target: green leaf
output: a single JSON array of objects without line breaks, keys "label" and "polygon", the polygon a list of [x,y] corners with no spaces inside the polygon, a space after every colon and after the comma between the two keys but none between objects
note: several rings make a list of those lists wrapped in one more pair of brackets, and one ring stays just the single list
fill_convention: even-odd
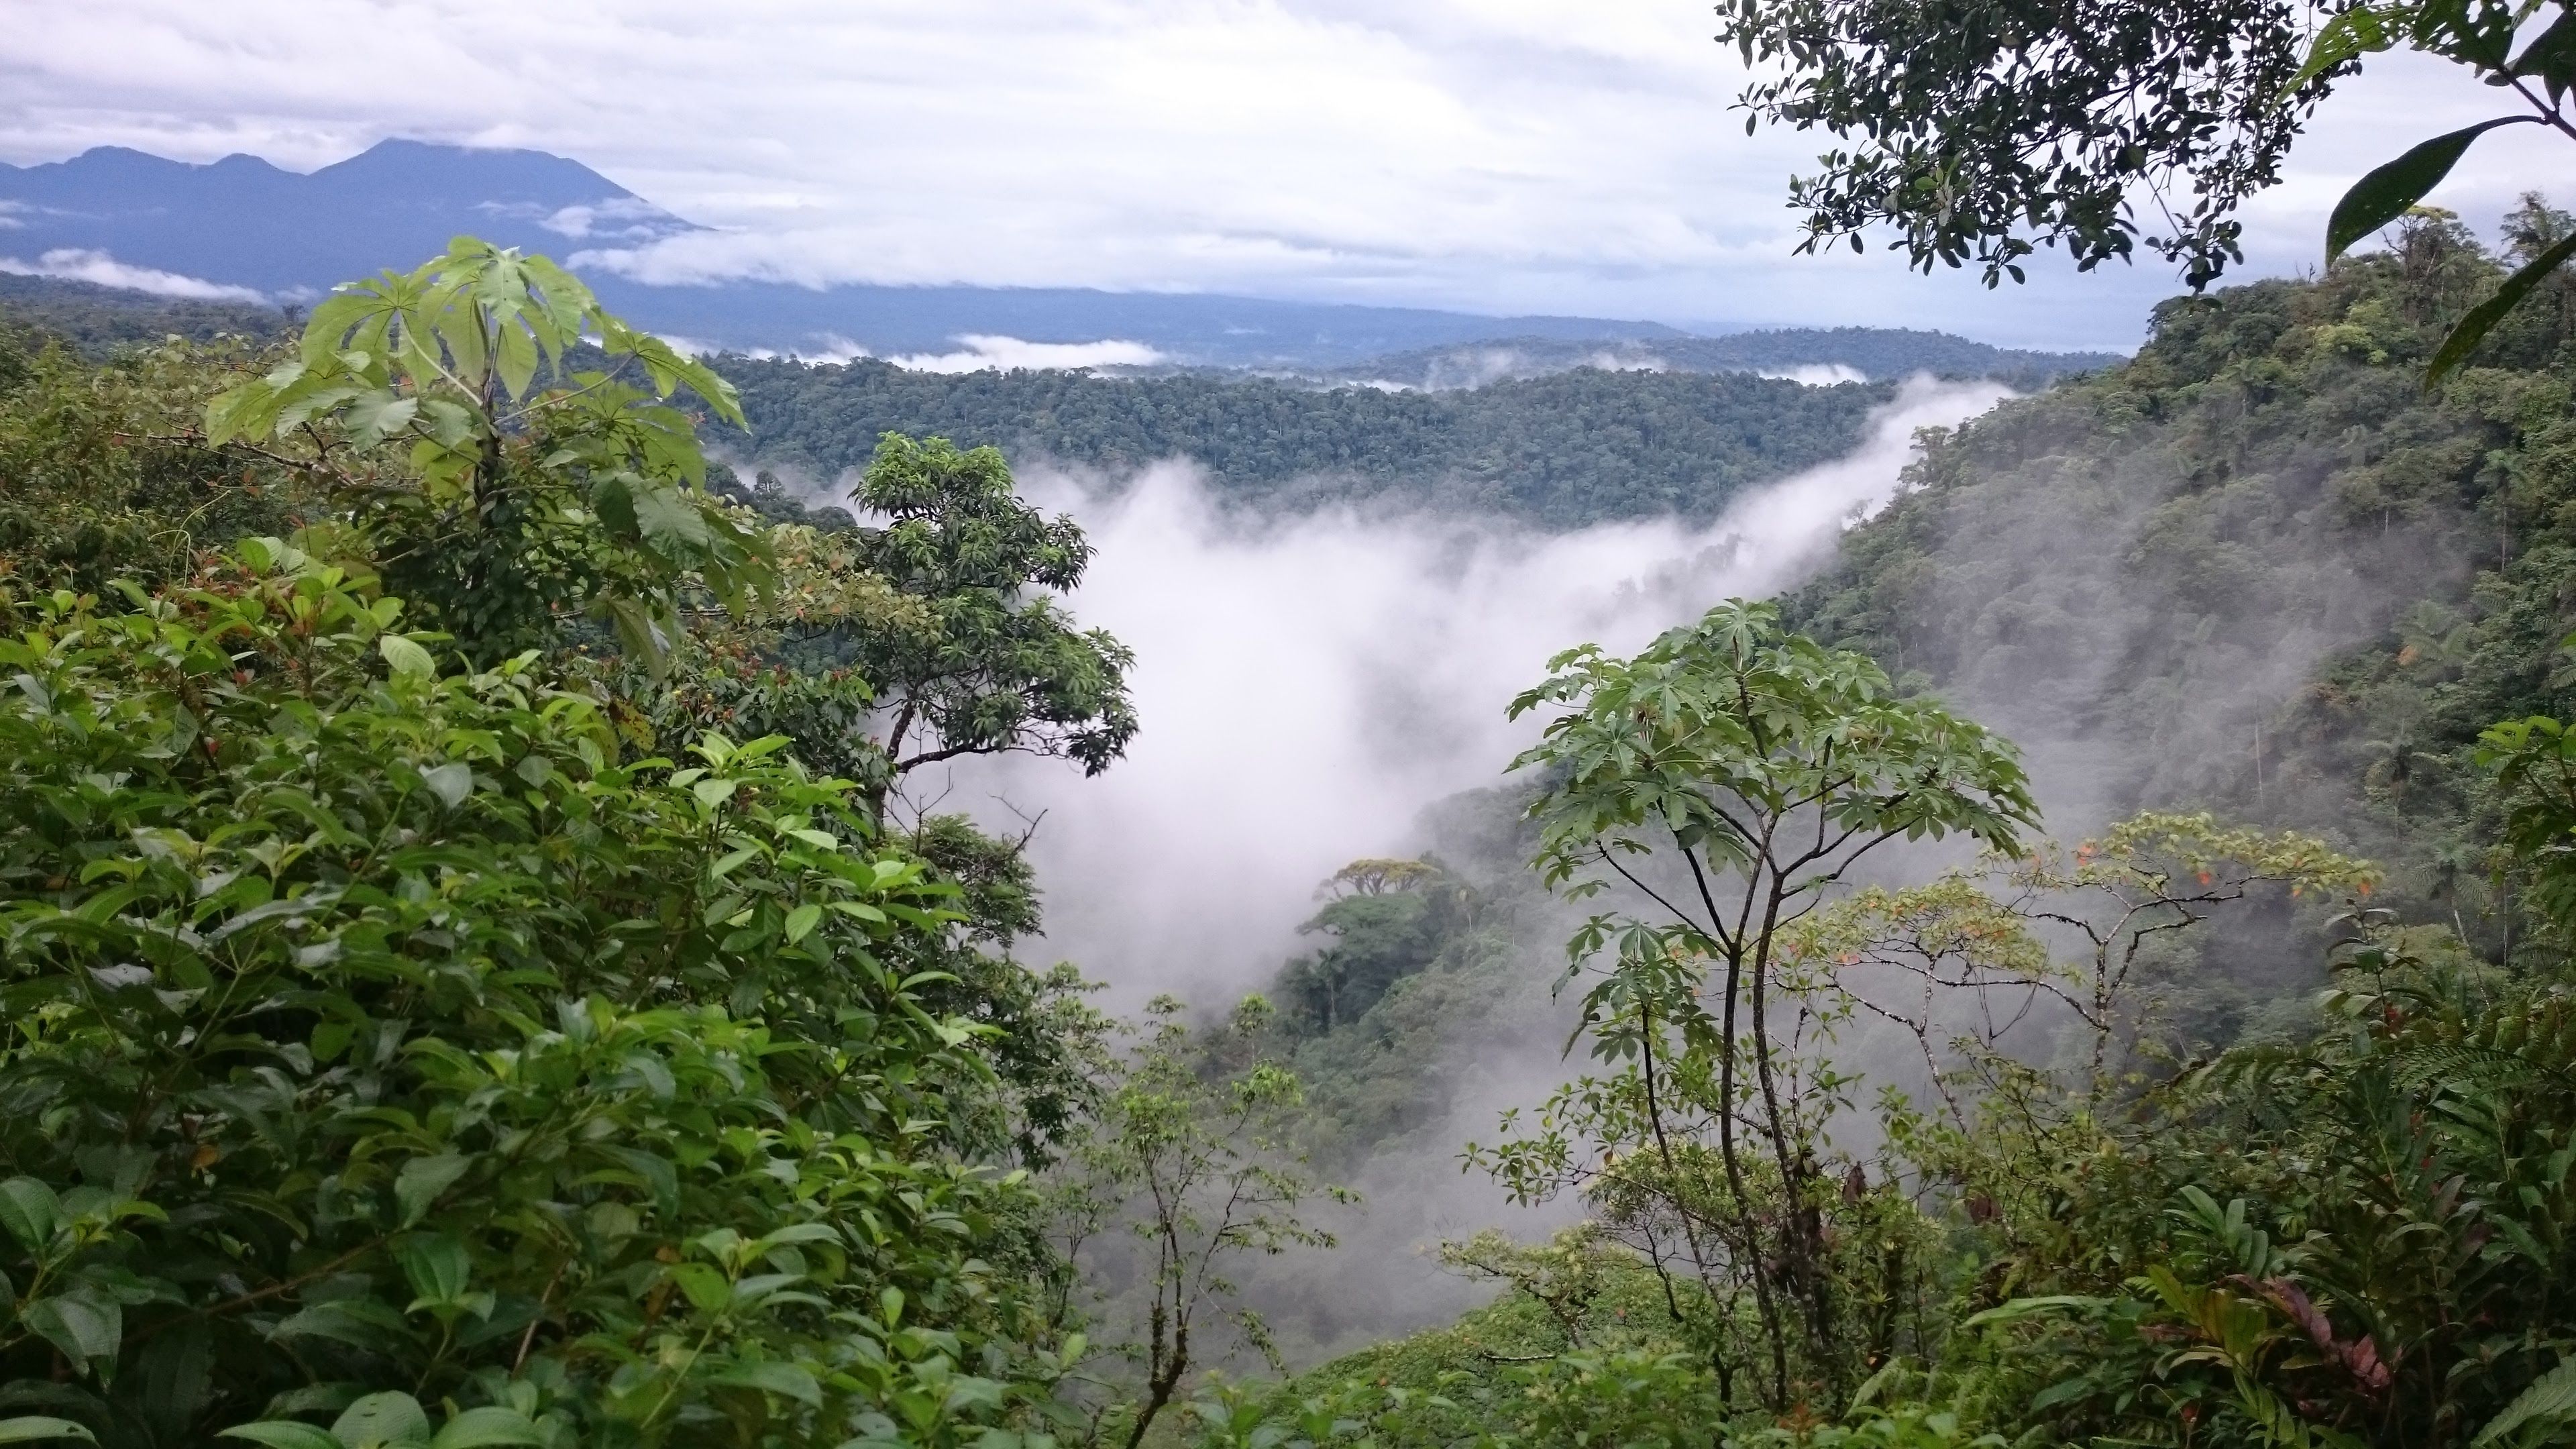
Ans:
[{"label": "green leaf", "polygon": [[2483,1427],[2471,1442],[2474,1449],[2498,1442],[2532,1422],[2562,1422],[2576,1418],[2576,1357],[2569,1357],[2533,1383]]},{"label": "green leaf", "polygon": [[2518,306],[2537,284],[2576,253],[2576,232],[2533,259],[2499,286],[2497,293],[2462,317],[2428,366],[2426,381],[2430,388],[2458,366],[2505,316]]},{"label": "green leaf", "polygon": [[348,402],[341,419],[354,436],[353,440],[359,448],[372,448],[387,438],[408,428],[419,408],[419,399],[386,389],[364,393]]},{"label": "green leaf", "polygon": [[693,1305],[702,1311],[715,1312],[727,1306],[732,1300],[733,1291],[731,1283],[716,1269],[701,1263],[686,1263],[672,1266],[667,1273]]},{"label": "green leaf", "polygon": [[395,1250],[409,1283],[419,1300],[412,1307],[453,1304],[465,1293],[471,1277],[471,1262],[463,1246],[456,1239],[443,1235],[422,1235],[405,1240]]},{"label": "green leaf", "polygon": [[470,766],[462,762],[451,762],[421,771],[423,781],[448,807],[453,808],[461,804],[472,791],[472,772]]},{"label": "green leaf", "polygon": [[312,1425],[289,1420],[270,1420],[235,1426],[218,1431],[220,1436],[243,1439],[275,1449],[342,1449],[341,1442],[328,1433]]},{"label": "green leaf", "polygon": [[41,1416],[19,1416],[0,1420],[0,1444],[20,1443],[69,1438],[95,1443],[93,1432],[82,1424],[64,1419]]},{"label": "green leaf", "polygon": [[21,1322],[53,1344],[74,1362],[104,1363],[111,1369],[122,1341],[122,1308],[113,1301],[66,1295],[27,1302],[22,1311]]},{"label": "green leaf", "polygon": [[642,1178],[654,1197],[658,1211],[667,1216],[677,1213],[679,1206],[677,1170],[671,1161],[645,1150],[625,1147],[608,1147],[603,1149]]},{"label": "green leaf", "polygon": [[649,675],[658,680],[668,673],[671,647],[676,635],[643,601],[629,597],[614,597],[603,599],[598,607],[606,612],[624,649],[646,668]]},{"label": "green leaf", "polygon": [[2345,194],[2333,212],[2328,229],[2326,261],[2330,264],[2353,244],[2399,218],[2442,181],[2471,144],[2484,133],[2500,126],[2532,122],[2531,115],[2495,118],[2422,143],[2366,174]]},{"label": "green leaf", "polygon": [[63,1225],[64,1217],[59,1201],[49,1187],[33,1178],[20,1176],[0,1182],[0,1224],[24,1247],[40,1255]]},{"label": "green leaf", "polygon": [[464,1175],[470,1165],[470,1159],[459,1153],[414,1158],[406,1162],[397,1174],[395,1192],[401,1215],[400,1226],[408,1228],[420,1222],[438,1197]]},{"label": "green leaf", "polygon": [[541,1445],[547,1441],[536,1424],[514,1409],[495,1406],[486,1406],[466,1410],[454,1416],[439,1431],[431,1442],[431,1449],[471,1449],[491,1445]]},{"label": "green leaf", "polygon": [[796,1365],[781,1361],[735,1365],[713,1376],[710,1381],[715,1384],[753,1388],[795,1399],[806,1404],[819,1406],[823,1397],[819,1385],[810,1372]]},{"label": "green leaf", "polygon": [[823,913],[822,906],[812,903],[796,906],[789,914],[785,923],[785,938],[790,945],[799,942],[819,923]]},{"label": "green leaf", "polygon": [[431,1427],[427,1415],[412,1395],[398,1391],[386,1391],[362,1397],[341,1414],[332,1426],[331,1435],[346,1449],[378,1449],[382,1446],[427,1443],[431,1438]]},{"label": "green leaf", "polygon": [[396,677],[427,678],[434,676],[436,670],[435,659],[423,646],[401,635],[385,634],[378,639],[379,652]]},{"label": "green leaf", "polygon": [[391,1306],[371,1297],[354,1297],[312,1303],[279,1323],[270,1333],[274,1338],[317,1337],[376,1352],[399,1352],[410,1344],[409,1326]]}]

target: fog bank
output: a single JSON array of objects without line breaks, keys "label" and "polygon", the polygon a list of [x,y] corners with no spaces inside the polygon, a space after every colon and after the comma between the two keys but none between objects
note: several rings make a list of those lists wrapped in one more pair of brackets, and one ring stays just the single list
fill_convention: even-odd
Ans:
[{"label": "fog bank", "polygon": [[1820,560],[1843,525],[1889,498],[1919,427],[1954,425],[2009,394],[1998,385],[1914,380],[1877,414],[1867,443],[1842,460],[1752,491],[1712,527],[1664,521],[1606,525],[1554,536],[1461,517],[1371,517],[1341,506],[1293,519],[1254,519],[1219,509],[1196,469],[1181,461],[1154,466],[1120,486],[1031,472],[1020,483],[1038,503],[1079,517],[1099,552],[1072,607],[1083,624],[1104,626],[1136,651],[1134,693],[1143,728],[1128,757],[1095,780],[1052,760],[981,761],[906,783],[915,807],[964,811],[1015,834],[1036,818],[1030,848],[1046,898],[1047,955],[1071,960],[1110,985],[1118,1008],[1166,990],[1209,1005],[1259,985],[1292,953],[1316,883],[1355,856],[1409,853],[1421,808],[1459,790],[1492,783],[1531,730],[1504,720],[1510,698],[1542,677],[1548,656],[1586,640],[1626,652],[1727,596],[1775,593]]}]

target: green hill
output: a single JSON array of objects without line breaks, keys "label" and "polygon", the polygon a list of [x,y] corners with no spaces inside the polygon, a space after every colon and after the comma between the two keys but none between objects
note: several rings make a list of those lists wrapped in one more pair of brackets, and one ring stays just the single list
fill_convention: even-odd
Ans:
[{"label": "green hill", "polygon": [[1316,387],[1197,374],[1117,379],[1079,372],[993,371],[951,375],[911,371],[870,359],[835,366],[728,357],[717,366],[742,392],[751,435],[733,440],[754,466],[800,471],[821,482],[865,461],[880,432],[895,430],[1002,446],[1019,465],[1042,461],[1115,472],[1185,455],[1206,468],[1218,489],[1237,499],[1278,503],[1369,499],[1503,514],[1551,528],[1665,513],[1707,518],[1743,488],[1835,458],[1860,442],[1869,411],[1892,393],[1883,383],[1816,387],[1750,375],[1577,371],[1440,393]]}]

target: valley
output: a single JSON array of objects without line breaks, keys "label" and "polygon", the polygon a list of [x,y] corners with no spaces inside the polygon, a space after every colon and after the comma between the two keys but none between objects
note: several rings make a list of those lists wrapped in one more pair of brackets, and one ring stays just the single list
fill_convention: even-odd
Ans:
[{"label": "valley", "polygon": [[[1314,306],[1294,347],[1179,352],[1236,301],[982,295],[830,361],[625,318],[628,285],[465,236],[421,267],[298,300],[200,264],[110,238],[161,292],[49,274],[0,277],[0,930],[4,1279],[0,1437],[155,1448],[216,1432],[285,1449],[607,1444],[1150,1446],[2377,1444],[2554,1443],[2571,1213],[2566,960],[2576,546],[2576,283],[2551,275],[2435,386],[2426,372],[2464,312],[2576,226],[2535,196],[2497,244],[2428,211],[2315,277],[2238,282],[2161,304],[2136,355],[2030,353],[1908,327],[1739,331]],[[1024,332],[1059,302],[1067,348],[1159,315],[1133,366],[984,368],[987,306]],[[511,152],[560,237],[567,174]],[[403,182],[433,220],[481,194]]]}]

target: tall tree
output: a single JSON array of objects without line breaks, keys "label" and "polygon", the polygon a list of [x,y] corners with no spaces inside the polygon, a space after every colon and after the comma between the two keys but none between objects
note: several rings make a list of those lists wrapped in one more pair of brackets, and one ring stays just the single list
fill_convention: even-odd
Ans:
[{"label": "tall tree", "polygon": [[[1588,644],[1552,660],[1553,676],[1514,701],[1514,716],[1555,708],[1541,742],[1514,763],[1546,782],[1529,812],[1542,831],[1538,866],[1549,882],[1586,897],[1622,881],[1643,910],[1597,914],[1575,933],[1567,949],[1576,971],[1607,949],[1614,960],[1582,999],[1582,1025],[1598,1058],[1620,1065],[1635,1095],[1617,1140],[1677,1167],[1681,1118],[1713,1124],[1726,1184],[1721,1212],[1686,1206],[1681,1228],[1703,1264],[1730,1253],[1748,1272],[1768,1342],[1773,1402],[1789,1397],[1791,1314],[1811,1363],[1838,1373],[1842,1362],[1818,1216],[1807,1208],[1820,1187],[1815,1144],[1781,1075],[1786,1046],[1775,1013],[1782,940],[1864,858],[1892,841],[1962,834],[2009,853],[2038,816],[2012,748],[1928,699],[1898,697],[1874,662],[1782,631],[1773,605],[1731,602],[1621,661]],[[1741,1118],[1769,1149],[1770,1205],[1763,1207],[1739,1137]]]},{"label": "tall tree", "polygon": [[1077,629],[1055,598],[1079,585],[1093,550],[1071,518],[1049,516],[1019,499],[1002,453],[991,446],[961,451],[945,438],[915,439],[888,433],[852,497],[885,524],[862,530],[854,546],[857,562],[921,608],[911,616],[889,612],[853,623],[854,664],[877,690],[882,746],[895,773],[966,755],[1016,751],[1072,759],[1095,775],[1122,755],[1138,724],[1125,684],[1133,654],[1104,631]]},{"label": "tall tree", "polygon": [[[1817,172],[1791,181],[1791,204],[1806,210],[1804,251],[1847,241],[1857,252],[1869,227],[1891,225],[1914,266],[1980,264],[1988,284],[2025,277],[2021,262],[2039,246],[2064,246],[2080,269],[2130,255],[2141,238],[2132,194],[2143,189],[2163,226],[2143,239],[2201,289],[2242,256],[2240,205],[2277,181],[2291,143],[2336,82],[2357,72],[2363,57],[2403,45],[2451,61],[2516,103],[2509,112],[2423,142],[2360,179],[2334,211],[2325,245],[2326,261],[2403,215],[2437,186],[2476,139],[2498,128],[2539,124],[2576,143],[2566,92],[2576,83],[2576,7],[2567,0],[2399,0],[2351,5],[2312,0],[1970,0],[1927,6],[1901,0],[1725,0],[1718,37],[1753,63],[1778,67],[1742,93],[1749,129],[1763,119],[1856,142],[1821,155]],[[2509,310],[2576,251],[2572,238],[2544,248],[2459,321],[2429,370],[2435,380],[2459,363]]]}]

